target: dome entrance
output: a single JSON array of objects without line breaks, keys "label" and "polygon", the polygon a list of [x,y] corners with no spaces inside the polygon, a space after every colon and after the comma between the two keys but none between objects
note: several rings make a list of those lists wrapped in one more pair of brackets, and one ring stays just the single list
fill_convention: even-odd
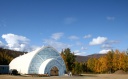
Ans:
[{"label": "dome entrance", "polygon": [[59,75],[59,71],[57,67],[55,66],[51,68],[50,73],[51,76],[58,76]]}]

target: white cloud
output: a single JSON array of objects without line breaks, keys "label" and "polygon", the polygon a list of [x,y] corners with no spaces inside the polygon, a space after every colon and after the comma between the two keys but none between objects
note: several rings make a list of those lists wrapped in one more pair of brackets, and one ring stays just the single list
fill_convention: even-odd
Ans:
[{"label": "white cloud", "polygon": [[3,46],[3,44],[0,40],[0,46]]},{"label": "white cloud", "polygon": [[112,46],[108,44],[104,44],[100,47],[103,49],[112,49]]},{"label": "white cloud", "polygon": [[86,38],[84,39],[89,38],[92,36],[89,34],[87,35],[86,35],[82,38]]},{"label": "white cloud", "polygon": [[0,48],[6,48],[6,45],[0,41]]},{"label": "white cloud", "polygon": [[112,49],[113,48],[112,45],[115,44],[119,43],[119,41],[113,40],[109,41],[106,41],[105,44],[104,44],[100,47],[103,49]]},{"label": "white cloud", "polygon": [[10,49],[18,51],[27,51],[28,52],[33,50],[33,47],[31,46],[29,46],[29,42],[30,40],[23,36],[21,36],[9,33],[10,34],[3,34],[2,36],[3,40],[4,38],[7,43],[7,45],[6,46]]},{"label": "white cloud", "polygon": [[49,39],[44,39],[43,42],[44,44],[49,45],[59,50],[60,52],[62,49],[69,48],[73,45],[71,45],[67,44],[53,40]]},{"label": "white cloud", "polygon": [[82,42],[76,42],[76,45],[79,46],[83,45]]},{"label": "white cloud", "polygon": [[98,45],[103,43],[108,39],[105,37],[99,37],[101,36],[98,37],[93,39],[89,44],[90,45]]},{"label": "white cloud", "polygon": [[111,21],[115,20],[115,17],[111,16],[105,17],[108,18],[106,19]]},{"label": "white cloud", "polygon": [[106,54],[108,51],[112,51],[109,49],[104,50],[106,49],[102,50],[98,53],[102,54]]},{"label": "white cloud", "polygon": [[76,51],[73,51],[75,55],[79,55],[83,56],[86,55],[86,52],[82,52],[78,50],[74,50]]},{"label": "white cloud", "polygon": [[116,40],[112,40],[107,42],[109,44],[116,44],[120,42]]},{"label": "white cloud", "polygon": [[76,51],[73,51],[75,55],[80,55],[81,54],[79,50],[74,50]]},{"label": "white cloud", "polygon": [[82,45],[81,50],[87,50],[89,48],[85,47],[83,47]]},{"label": "white cloud", "polygon": [[72,40],[78,40],[80,38],[74,35],[72,36],[70,36],[69,39]]},{"label": "white cloud", "polygon": [[51,38],[52,38],[56,40],[60,39],[63,35],[63,33],[56,33],[52,34]]},{"label": "white cloud", "polygon": [[71,24],[77,21],[76,18],[70,17],[68,17],[64,20],[65,24]]}]

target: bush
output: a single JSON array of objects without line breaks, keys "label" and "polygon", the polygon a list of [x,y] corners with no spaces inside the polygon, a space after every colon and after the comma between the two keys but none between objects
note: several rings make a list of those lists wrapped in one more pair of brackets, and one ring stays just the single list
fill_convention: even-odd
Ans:
[{"label": "bush", "polygon": [[18,71],[15,69],[11,70],[10,69],[10,74],[13,75],[18,75]]}]

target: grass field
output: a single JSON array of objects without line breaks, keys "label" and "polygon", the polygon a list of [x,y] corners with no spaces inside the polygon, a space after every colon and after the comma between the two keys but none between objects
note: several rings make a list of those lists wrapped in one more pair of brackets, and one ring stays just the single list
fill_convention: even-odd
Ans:
[{"label": "grass field", "polygon": [[71,76],[73,77],[65,76],[58,76],[44,77],[30,77],[20,76],[6,75],[0,75],[0,79],[128,79],[128,74],[84,74],[84,76]]}]

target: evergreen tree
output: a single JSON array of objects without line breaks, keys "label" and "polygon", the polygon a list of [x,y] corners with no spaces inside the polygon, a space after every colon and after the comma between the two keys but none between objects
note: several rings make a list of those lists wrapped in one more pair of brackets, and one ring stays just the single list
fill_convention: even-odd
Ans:
[{"label": "evergreen tree", "polygon": [[73,52],[72,54],[69,48],[67,48],[63,51],[62,49],[61,55],[64,60],[64,61],[66,65],[67,71],[72,71],[75,65],[75,56]]}]

